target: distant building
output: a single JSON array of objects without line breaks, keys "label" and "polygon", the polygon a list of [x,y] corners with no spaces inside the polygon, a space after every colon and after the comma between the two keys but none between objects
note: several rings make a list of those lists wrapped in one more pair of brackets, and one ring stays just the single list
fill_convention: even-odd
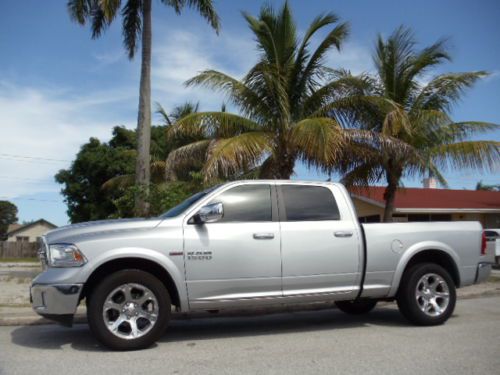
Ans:
[{"label": "distant building", "polygon": [[25,225],[17,224],[13,224],[9,226],[8,231],[6,235],[7,239],[5,240],[8,242],[37,242],[40,237],[48,231],[58,227],[44,219],[40,219],[33,222]]},{"label": "distant building", "polygon": [[[432,182],[425,181],[427,188],[399,188],[396,194],[393,221],[398,222],[427,221],[480,221],[485,228],[500,228],[500,192],[476,190],[461,190],[437,189]],[[374,186],[375,187],[352,188],[351,194],[361,222],[380,222],[383,217],[385,203],[383,198],[386,187]]]}]

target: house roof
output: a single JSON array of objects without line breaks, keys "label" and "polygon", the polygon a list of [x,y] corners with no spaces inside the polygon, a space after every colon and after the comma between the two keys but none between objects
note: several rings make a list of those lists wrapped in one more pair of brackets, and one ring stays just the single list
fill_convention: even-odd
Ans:
[{"label": "house roof", "polygon": [[44,219],[40,219],[38,220],[25,225],[16,224],[12,224],[15,226],[16,225],[18,226],[13,228],[15,229],[11,229],[11,226],[9,226],[9,230],[6,234],[7,238],[15,234],[39,224],[44,224],[52,228],[53,229],[58,227]]},{"label": "house roof", "polygon": [[[396,191],[395,204],[396,211],[404,212],[500,212],[500,192],[476,190],[461,190],[418,188],[401,188]],[[377,206],[384,207],[384,197],[385,187],[377,186],[372,187],[357,187],[350,189],[354,197]]]},{"label": "house roof", "polygon": [[7,231],[7,233],[11,232],[18,229],[18,228],[22,227],[22,224],[16,223],[12,223],[14,224],[9,224]]}]

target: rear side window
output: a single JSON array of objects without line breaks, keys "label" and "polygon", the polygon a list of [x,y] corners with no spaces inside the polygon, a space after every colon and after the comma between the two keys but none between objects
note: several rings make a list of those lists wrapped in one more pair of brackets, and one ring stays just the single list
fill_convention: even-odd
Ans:
[{"label": "rear side window", "polygon": [[222,193],[214,198],[210,203],[222,202],[224,209],[224,213],[223,217],[219,222],[255,222],[272,221],[271,194],[271,190],[270,185],[258,184],[260,185],[245,185],[234,187]]},{"label": "rear side window", "polygon": [[282,185],[281,188],[283,203],[280,207],[284,207],[286,221],[314,221],[339,220],[340,216],[337,204],[331,191],[325,187],[315,186],[287,185]]}]

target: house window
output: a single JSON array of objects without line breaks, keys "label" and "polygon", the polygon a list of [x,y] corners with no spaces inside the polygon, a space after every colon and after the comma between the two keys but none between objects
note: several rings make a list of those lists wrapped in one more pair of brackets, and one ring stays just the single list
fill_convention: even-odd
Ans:
[{"label": "house window", "polygon": [[19,242],[29,242],[29,236],[16,236],[16,241]]}]

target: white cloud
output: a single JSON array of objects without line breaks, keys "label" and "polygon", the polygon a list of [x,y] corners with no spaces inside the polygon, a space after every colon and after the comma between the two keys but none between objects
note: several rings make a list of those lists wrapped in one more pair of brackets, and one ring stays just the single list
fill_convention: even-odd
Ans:
[{"label": "white cloud", "polygon": [[352,41],[348,41],[342,45],[341,51],[333,50],[326,56],[326,65],[333,68],[342,68],[350,71],[354,74],[359,74],[365,72],[373,72],[374,68],[372,60],[371,51],[368,47],[362,45]]},{"label": "white cloud", "polygon": [[192,88],[186,88],[183,83],[205,69],[219,70],[236,78],[241,78],[254,63],[257,58],[251,37],[244,37],[227,34],[219,36],[188,31],[173,31],[168,32],[166,37],[155,42],[153,53],[152,82],[153,90],[153,100],[158,101],[166,108],[171,108],[182,103],[187,100],[194,101],[200,101],[202,108],[210,108],[219,107],[224,97],[216,94],[212,91],[198,87]]},{"label": "white cloud", "polygon": [[99,65],[99,67],[106,67],[106,66],[114,64],[121,61],[125,59],[125,53],[123,49],[118,49],[106,52],[94,53],[93,56]]},{"label": "white cloud", "polygon": [[118,124],[128,124],[124,119],[109,113],[108,106],[114,102],[130,101],[131,95],[124,90],[111,90],[91,93],[87,95],[75,94],[68,90],[59,90],[31,87],[21,87],[11,83],[0,82],[0,174],[2,178],[0,186],[0,196],[15,197],[27,194],[59,190],[60,186],[52,182],[54,174],[60,169],[68,166],[70,162],[60,162],[8,156],[15,155],[72,161],[81,144],[87,141],[89,137],[109,138],[111,126]]}]

